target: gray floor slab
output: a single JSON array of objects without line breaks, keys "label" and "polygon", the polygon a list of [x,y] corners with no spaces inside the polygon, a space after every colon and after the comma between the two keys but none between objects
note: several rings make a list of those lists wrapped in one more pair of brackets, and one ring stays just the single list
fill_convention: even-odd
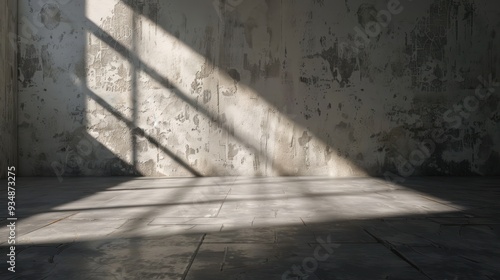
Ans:
[{"label": "gray floor slab", "polygon": [[[410,178],[399,185],[376,178],[278,177],[274,178],[227,177],[215,178],[113,178],[63,178],[62,182],[54,178],[19,178],[17,182],[16,273],[7,271],[6,254],[0,257],[0,279],[283,279],[450,279],[500,279],[500,178]],[[0,246],[5,253],[9,248],[7,241],[9,233],[6,211],[0,213]],[[7,205],[2,195],[0,204]]]}]

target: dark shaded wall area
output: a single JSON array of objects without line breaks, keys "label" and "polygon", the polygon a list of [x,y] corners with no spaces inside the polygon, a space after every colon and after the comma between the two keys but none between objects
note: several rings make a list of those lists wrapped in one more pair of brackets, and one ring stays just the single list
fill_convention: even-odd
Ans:
[{"label": "dark shaded wall area", "polygon": [[13,0],[0,1],[0,178],[6,178],[8,167],[17,165],[17,70],[17,13],[17,1]]}]

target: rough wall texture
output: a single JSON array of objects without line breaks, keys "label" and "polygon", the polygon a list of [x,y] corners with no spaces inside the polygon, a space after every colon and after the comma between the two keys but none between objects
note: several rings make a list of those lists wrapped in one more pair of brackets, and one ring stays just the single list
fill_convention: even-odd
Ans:
[{"label": "rough wall texture", "polygon": [[17,27],[17,1],[12,0],[0,1],[0,178],[4,178],[7,173],[7,166],[17,166],[17,52],[17,45],[16,41]]},{"label": "rough wall texture", "polygon": [[447,174],[462,175],[500,175],[500,124],[498,84],[491,81],[498,77],[499,56],[500,5],[493,1],[456,0],[406,1],[251,0],[211,1],[202,0],[76,1],[20,1],[20,27],[24,39],[20,51],[20,160],[23,175],[119,175],[141,174],[149,176],[234,175],[324,175],[337,176],[382,175],[398,176]]}]

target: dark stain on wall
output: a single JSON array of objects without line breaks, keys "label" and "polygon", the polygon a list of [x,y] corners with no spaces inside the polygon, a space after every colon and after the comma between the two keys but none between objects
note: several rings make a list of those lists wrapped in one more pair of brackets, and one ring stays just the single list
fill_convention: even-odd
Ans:
[{"label": "dark stain on wall", "polygon": [[[471,0],[458,1],[440,0],[436,0],[431,5],[429,9],[429,15],[419,18],[414,28],[408,35],[406,48],[408,56],[410,57],[409,66],[412,73],[412,86],[413,86],[423,91],[440,92],[447,90],[448,78],[460,79],[452,74],[464,69],[456,69],[456,61],[460,57],[451,58],[448,53],[451,47],[458,47],[463,46],[466,50],[466,44],[473,43],[471,37],[467,34],[472,34],[474,29],[473,21],[474,23],[475,3]],[[449,33],[454,35],[455,39],[452,46],[450,44]],[[462,55],[467,55],[467,53],[462,53]]]},{"label": "dark stain on wall", "polygon": [[61,19],[61,12],[59,9],[58,5],[54,3],[46,3],[48,4],[44,4],[40,12],[40,17],[41,21],[45,27],[46,28],[50,30],[52,30],[59,26]]},{"label": "dark stain on wall", "polygon": [[19,77],[20,81],[24,87],[29,86],[32,82],[33,77],[38,70],[41,70],[39,54],[34,44],[27,44],[24,49],[24,53],[20,53],[19,60],[19,70],[20,74]]}]

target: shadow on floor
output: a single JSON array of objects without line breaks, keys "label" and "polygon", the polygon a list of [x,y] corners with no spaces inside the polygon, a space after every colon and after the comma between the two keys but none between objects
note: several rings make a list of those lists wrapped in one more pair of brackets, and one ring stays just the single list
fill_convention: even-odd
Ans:
[{"label": "shadow on floor", "polygon": [[[47,193],[53,182],[48,179],[35,180],[23,179],[25,187],[19,191],[20,213],[17,253],[17,273],[15,277],[7,271],[7,263],[0,265],[2,278],[13,279],[87,279],[304,279],[493,279],[500,277],[500,210],[498,206],[500,178],[412,178],[405,182],[411,189],[371,178],[346,179],[296,178],[183,178],[174,179],[72,178]],[[107,186],[107,191],[96,192],[92,189]],[[78,200],[87,191],[90,196]],[[9,248],[5,243],[0,246],[5,251]]]}]

